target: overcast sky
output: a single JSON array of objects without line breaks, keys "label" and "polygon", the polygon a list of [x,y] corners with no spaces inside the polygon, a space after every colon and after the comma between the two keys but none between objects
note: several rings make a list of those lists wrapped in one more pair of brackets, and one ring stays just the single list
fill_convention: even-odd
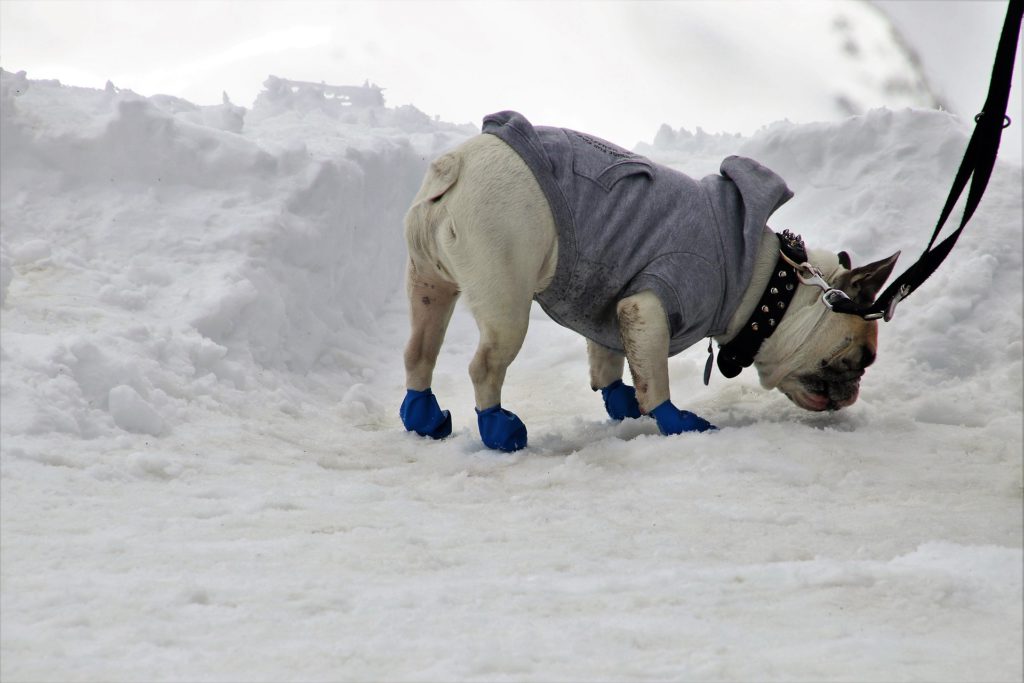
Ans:
[{"label": "overcast sky", "polygon": [[[250,107],[266,75],[339,84],[358,84],[368,79],[385,87],[389,105],[412,104],[447,121],[478,123],[484,114],[504,108],[520,109],[535,121],[584,129],[628,146],[652,138],[660,124],[746,134],[779,118],[804,121],[836,116],[822,107],[821,84],[807,79],[798,60],[779,73],[760,72],[748,55],[774,47],[792,52],[795,35],[810,54],[826,32],[811,10],[829,3],[716,2],[563,2],[559,3],[435,2],[286,2],[185,0],[105,1],[3,0],[0,4],[0,66],[11,71],[26,70],[30,78],[57,78],[67,84],[101,87],[108,81],[143,94],[168,93],[202,104],[218,103],[225,89],[235,103]],[[971,0],[964,2],[889,1],[877,3],[890,13],[923,58],[930,78],[958,114],[973,115],[982,103],[1005,3]],[[723,42],[722,26],[734,27],[742,42]],[[1010,142],[1020,159],[1019,124]],[[1021,110],[1019,86],[1012,107]]]}]

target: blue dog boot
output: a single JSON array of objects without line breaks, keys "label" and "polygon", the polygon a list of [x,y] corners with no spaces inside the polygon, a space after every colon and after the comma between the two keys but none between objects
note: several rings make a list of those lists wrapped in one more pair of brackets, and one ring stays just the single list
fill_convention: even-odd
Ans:
[{"label": "blue dog boot", "polygon": [[634,387],[624,384],[620,379],[600,389],[608,415],[614,420],[622,420],[626,418],[640,418],[641,414]]},{"label": "blue dog boot", "polygon": [[428,436],[435,439],[442,439],[450,435],[452,430],[452,422],[449,410],[441,410],[436,398],[429,387],[423,391],[408,390],[400,409],[400,416],[407,431],[413,431],[422,436]]},{"label": "blue dog boot", "polygon": [[513,413],[504,409],[499,404],[481,411],[477,408],[478,425],[482,440],[487,447],[507,452],[512,452],[527,447],[527,429],[519,417]]},{"label": "blue dog boot", "polygon": [[679,434],[685,432],[702,432],[718,429],[706,420],[688,411],[681,411],[674,406],[668,399],[649,413],[656,419],[660,432],[665,435]]}]

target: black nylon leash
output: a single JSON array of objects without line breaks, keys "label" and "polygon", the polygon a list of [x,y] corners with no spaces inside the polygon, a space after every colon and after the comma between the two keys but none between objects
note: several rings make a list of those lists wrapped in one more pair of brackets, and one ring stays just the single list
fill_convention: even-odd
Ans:
[{"label": "black nylon leash", "polygon": [[[866,307],[847,306],[836,311],[858,315],[867,319],[883,318],[887,321],[892,319],[897,305],[919,287],[932,274],[948,255],[980,202],[993,170],[1003,129],[1010,125],[1010,118],[1006,115],[1018,40],[1024,8],[1024,0],[1009,0],[1007,12],[999,41],[988,93],[982,112],[975,117],[976,125],[955,178],[949,195],[928,245],[917,261],[887,287],[874,303]],[[971,182],[959,227],[935,247],[935,242],[970,178]]]}]

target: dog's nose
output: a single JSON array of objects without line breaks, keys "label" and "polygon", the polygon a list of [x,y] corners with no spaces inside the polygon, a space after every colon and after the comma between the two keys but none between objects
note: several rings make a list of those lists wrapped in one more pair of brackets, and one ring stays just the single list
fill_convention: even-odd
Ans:
[{"label": "dog's nose", "polygon": [[861,372],[875,361],[876,355],[873,349],[866,345],[859,347],[859,355],[851,354],[841,359],[840,364],[843,370],[850,371],[859,371]]}]

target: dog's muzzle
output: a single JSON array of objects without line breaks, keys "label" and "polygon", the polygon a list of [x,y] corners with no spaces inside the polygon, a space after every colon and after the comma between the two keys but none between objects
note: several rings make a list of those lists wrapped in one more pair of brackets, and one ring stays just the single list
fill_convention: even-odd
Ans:
[{"label": "dog's muzzle", "polygon": [[849,406],[857,400],[861,380],[867,367],[875,361],[875,352],[870,348],[864,345],[856,352],[830,363],[823,361],[818,371],[797,377],[796,386],[785,388],[784,393],[793,401],[805,409],[816,411],[833,411]]}]

